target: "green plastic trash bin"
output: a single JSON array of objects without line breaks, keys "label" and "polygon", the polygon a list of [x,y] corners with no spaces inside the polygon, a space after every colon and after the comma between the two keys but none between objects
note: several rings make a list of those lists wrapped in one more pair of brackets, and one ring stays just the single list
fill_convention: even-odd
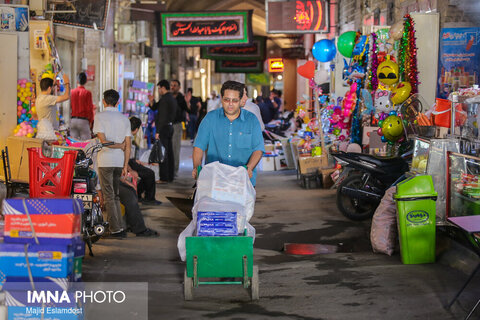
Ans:
[{"label": "green plastic trash bin", "polygon": [[394,197],[397,203],[398,219],[398,224],[401,256],[403,264],[412,264],[431,263],[435,262],[435,230],[436,202],[437,194],[434,189],[431,176],[427,175],[418,175],[405,180],[397,185],[397,191]]}]

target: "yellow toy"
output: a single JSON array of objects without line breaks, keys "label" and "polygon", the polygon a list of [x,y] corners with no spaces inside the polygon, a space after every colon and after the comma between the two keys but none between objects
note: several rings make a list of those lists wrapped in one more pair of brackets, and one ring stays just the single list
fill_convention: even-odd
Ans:
[{"label": "yellow toy", "polygon": [[377,72],[377,76],[378,80],[384,84],[389,86],[394,84],[398,82],[399,76],[399,69],[398,64],[390,60],[390,56],[387,56],[387,59],[378,66]]}]

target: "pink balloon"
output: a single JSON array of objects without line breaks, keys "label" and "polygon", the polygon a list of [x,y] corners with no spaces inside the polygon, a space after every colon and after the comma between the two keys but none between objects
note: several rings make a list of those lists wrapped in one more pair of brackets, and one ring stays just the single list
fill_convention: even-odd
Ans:
[{"label": "pink balloon", "polygon": [[381,136],[383,135],[382,130],[382,128],[378,128],[377,133],[380,137]]}]

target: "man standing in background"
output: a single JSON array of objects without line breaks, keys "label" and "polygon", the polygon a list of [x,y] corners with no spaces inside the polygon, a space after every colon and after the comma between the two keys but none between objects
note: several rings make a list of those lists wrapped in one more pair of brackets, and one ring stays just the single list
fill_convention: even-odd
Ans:
[{"label": "man standing in background", "polygon": [[176,100],[170,92],[170,83],[166,80],[162,80],[157,84],[159,93],[161,97],[159,101],[155,103],[153,95],[149,97],[150,101],[150,108],[154,110],[158,110],[157,116],[155,121],[157,130],[156,133],[156,139],[160,139],[165,149],[166,154],[163,162],[159,164],[160,168],[160,180],[158,183],[162,184],[174,181],[174,163],[172,142],[172,138],[174,133],[173,124],[177,114],[178,105]]},{"label": "man standing in background", "polygon": [[94,116],[93,111],[94,107],[92,101],[92,97],[91,92],[84,87],[87,81],[87,75],[82,71],[78,76],[78,87],[71,91],[71,108],[70,135],[75,139],[84,141],[91,138],[91,129],[93,125]]},{"label": "man standing in background", "polygon": [[188,87],[187,92],[185,98],[187,104],[189,119],[187,127],[187,136],[191,139],[192,143],[195,138],[197,126],[197,121],[200,109],[201,109],[201,102],[198,98],[193,96],[193,89]]},{"label": "man standing in background", "polygon": [[181,85],[178,80],[172,80],[170,83],[171,91],[173,96],[176,100],[178,105],[177,112],[175,119],[173,123],[173,133],[172,142],[174,165],[174,175],[176,176],[178,172],[179,168],[180,156],[181,142],[183,131],[182,122],[188,120],[188,111],[186,102],[183,94],[179,92]]},{"label": "man standing in background", "polygon": [[254,114],[257,118],[260,124],[260,126],[263,133],[265,126],[263,122],[261,112],[259,106],[254,103],[248,98],[248,93],[247,88],[244,84],[244,94],[241,100],[241,107],[243,107],[243,109],[248,111]]}]

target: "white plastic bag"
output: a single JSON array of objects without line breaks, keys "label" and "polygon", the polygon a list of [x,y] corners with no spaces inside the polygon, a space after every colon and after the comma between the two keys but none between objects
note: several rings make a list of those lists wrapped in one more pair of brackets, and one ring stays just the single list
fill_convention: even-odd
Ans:
[{"label": "white plastic bag", "polygon": [[396,186],[388,188],[385,194],[375,212],[372,219],[372,222],[370,238],[373,251],[377,253],[383,253],[391,256],[395,250],[398,241],[397,238],[397,223],[396,216],[397,210],[395,200],[393,199],[393,195],[396,191]]},{"label": "white plastic bag", "polygon": [[218,201],[225,201],[238,203],[245,208],[245,217],[248,222],[253,215],[256,193],[254,188],[248,176],[247,170],[243,167],[235,167],[223,164],[219,162],[215,162],[205,165],[201,171],[197,181],[197,190],[195,198],[195,204],[205,196]]}]

